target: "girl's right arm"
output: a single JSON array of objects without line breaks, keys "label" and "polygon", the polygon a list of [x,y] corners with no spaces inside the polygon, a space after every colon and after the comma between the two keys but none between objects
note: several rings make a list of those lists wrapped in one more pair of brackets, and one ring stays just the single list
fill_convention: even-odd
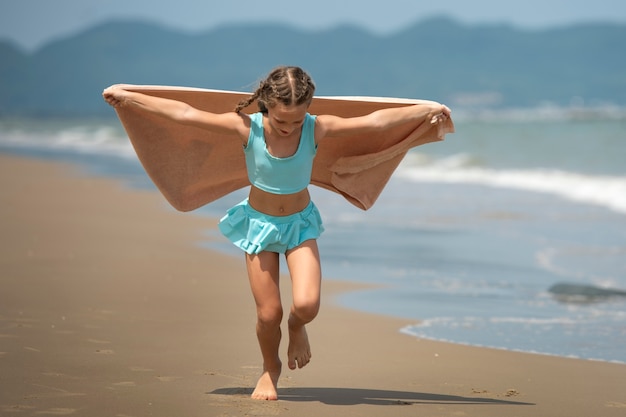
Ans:
[{"label": "girl's right arm", "polygon": [[233,112],[223,113],[213,113],[200,110],[180,101],[153,96],[127,90],[124,85],[113,85],[103,91],[103,99],[113,107],[126,107],[131,106],[143,111],[155,114],[182,124],[189,125],[221,133],[238,134],[243,140],[247,140],[250,127],[250,120],[246,114]]}]

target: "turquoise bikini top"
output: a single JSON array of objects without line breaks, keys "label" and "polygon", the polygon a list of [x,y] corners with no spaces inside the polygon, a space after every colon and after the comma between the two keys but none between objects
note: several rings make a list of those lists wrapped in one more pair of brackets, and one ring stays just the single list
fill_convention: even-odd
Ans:
[{"label": "turquoise bikini top", "polygon": [[251,127],[247,145],[244,150],[248,176],[250,183],[261,190],[275,194],[294,194],[306,188],[310,184],[313,162],[317,149],[314,137],[315,117],[307,113],[302,127],[302,131],[298,148],[292,156],[281,158],[272,156],[267,149],[264,136],[263,121],[263,113],[250,114],[251,122]]}]

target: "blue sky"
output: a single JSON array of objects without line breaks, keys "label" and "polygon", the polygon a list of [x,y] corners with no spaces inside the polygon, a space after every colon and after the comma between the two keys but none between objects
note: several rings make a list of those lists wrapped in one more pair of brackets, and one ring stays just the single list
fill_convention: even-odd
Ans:
[{"label": "blue sky", "polygon": [[419,20],[435,15],[446,15],[468,24],[485,23],[508,23],[523,28],[533,29],[557,26],[586,21],[608,21],[626,23],[626,0],[528,0],[511,2],[500,0],[448,0],[439,2],[416,0],[313,0],[307,3],[290,0],[241,0],[233,1],[181,0],[173,1],[151,0],[0,0],[0,39],[14,41],[22,47],[31,50],[53,39],[70,35],[98,23],[115,18],[139,18],[190,31],[206,30],[221,25],[236,22],[275,22],[286,23],[305,29],[322,29],[345,23],[350,23],[378,33],[389,33],[403,28]]}]

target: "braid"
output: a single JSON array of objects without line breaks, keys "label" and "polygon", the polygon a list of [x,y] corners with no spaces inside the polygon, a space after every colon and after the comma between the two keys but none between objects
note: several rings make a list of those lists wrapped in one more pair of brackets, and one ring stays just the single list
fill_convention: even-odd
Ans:
[{"label": "braid", "polygon": [[237,114],[238,113],[242,110],[247,107],[258,98],[259,94],[258,90],[246,99],[240,101],[237,105],[234,110]]},{"label": "braid", "polygon": [[282,66],[273,70],[264,81],[262,81],[256,91],[248,98],[240,102],[235,109],[235,112],[239,112],[257,99],[260,112],[267,112],[268,107],[272,107],[279,103],[286,105],[296,105],[309,104],[312,100],[315,89],[315,85],[310,77],[305,71],[298,67],[292,67]]}]

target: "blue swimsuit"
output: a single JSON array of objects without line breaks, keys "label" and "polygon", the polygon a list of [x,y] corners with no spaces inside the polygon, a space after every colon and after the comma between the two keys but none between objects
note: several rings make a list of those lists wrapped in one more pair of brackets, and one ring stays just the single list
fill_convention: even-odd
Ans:
[{"label": "blue swimsuit", "polygon": [[244,150],[248,176],[250,183],[261,190],[275,194],[293,194],[303,190],[310,184],[313,162],[317,149],[314,136],[315,117],[307,113],[302,127],[302,131],[298,147],[295,153],[289,157],[281,158],[272,156],[266,146],[263,127],[263,113],[256,113],[251,115],[251,127],[247,145]]},{"label": "blue swimsuit", "polygon": [[[319,212],[312,201],[300,212],[285,216],[271,216],[256,210],[250,206],[247,198],[227,211],[226,215],[219,222],[219,229],[231,242],[249,254],[257,254],[263,251],[283,253],[300,245],[305,241],[318,238],[324,230]],[[251,114],[251,127],[247,145],[244,150],[250,183],[264,191],[276,194],[292,194],[304,190],[310,183],[313,159],[317,150],[314,139],[315,116],[306,114],[297,151],[291,156],[284,158],[278,158],[271,155],[266,146],[263,129],[263,113]]]}]

